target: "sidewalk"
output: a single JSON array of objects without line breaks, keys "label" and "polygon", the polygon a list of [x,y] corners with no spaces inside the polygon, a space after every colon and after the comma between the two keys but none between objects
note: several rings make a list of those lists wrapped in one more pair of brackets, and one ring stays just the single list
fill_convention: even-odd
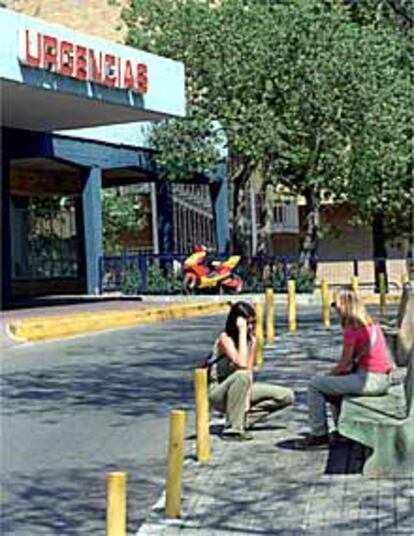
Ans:
[{"label": "sidewalk", "polygon": [[223,423],[212,416],[212,459],[207,465],[200,465],[194,460],[195,440],[190,438],[187,443],[183,488],[182,519],[175,521],[163,520],[163,498],[156,506],[146,522],[137,532],[137,536],[237,536],[272,535],[295,536],[301,535],[328,536],[414,535],[414,475],[390,479],[368,479],[361,475],[362,451],[357,444],[334,446],[329,449],[312,451],[294,450],[294,440],[307,430],[306,384],[310,375],[327,370],[338,357],[341,338],[338,326],[327,332],[319,327],[301,327],[297,334],[284,333],[277,339],[276,346],[265,350],[265,366],[258,376],[263,380],[295,387],[297,398],[296,405],[255,428],[253,441],[245,443],[225,443],[217,436]]}]

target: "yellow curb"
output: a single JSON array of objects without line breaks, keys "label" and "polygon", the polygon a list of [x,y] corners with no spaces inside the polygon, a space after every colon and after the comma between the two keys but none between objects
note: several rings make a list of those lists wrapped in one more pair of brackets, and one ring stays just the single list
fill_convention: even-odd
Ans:
[{"label": "yellow curb", "polygon": [[[364,303],[369,305],[374,304],[380,304],[380,297],[378,296],[367,296],[362,298],[362,299]],[[386,303],[399,303],[401,299],[401,295],[386,295]]]},{"label": "yellow curb", "polygon": [[14,338],[31,342],[53,340],[94,332],[172,319],[200,316],[227,311],[229,305],[225,302],[200,302],[189,304],[177,304],[166,306],[150,307],[144,310],[126,311],[108,311],[88,314],[82,313],[67,315],[62,317],[54,316],[11,321],[8,325],[10,333]]}]

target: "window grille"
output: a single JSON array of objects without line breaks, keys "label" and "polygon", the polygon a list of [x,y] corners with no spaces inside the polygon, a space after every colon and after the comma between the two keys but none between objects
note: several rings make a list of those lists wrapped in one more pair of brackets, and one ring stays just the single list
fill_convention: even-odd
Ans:
[{"label": "window grille", "polygon": [[12,274],[14,279],[76,278],[79,274],[79,243],[77,235],[76,209],[77,201],[76,196],[52,196],[48,197],[36,196],[21,196],[13,195],[11,199],[12,253]]}]

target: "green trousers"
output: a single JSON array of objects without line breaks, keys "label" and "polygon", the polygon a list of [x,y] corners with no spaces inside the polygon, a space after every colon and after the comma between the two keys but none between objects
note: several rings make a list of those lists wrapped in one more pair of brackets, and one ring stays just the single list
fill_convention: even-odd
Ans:
[{"label": "green trousers", "polygon": [[[209,400],[212,407],[226,415],[226,427],[236,431],[243,431],[244,428],[246,404],[249,387],[249,378],[247,370],[238,370],[229,375],[225,380],[220,383],[216,382],[210,384],[209,389]],[[292,390],[285,387],[259,382],[254,382],[252,387],[251,398],[251,409],[265,408],[270,413],[281,409],[292,404],[294,400],[294,394]]]}]

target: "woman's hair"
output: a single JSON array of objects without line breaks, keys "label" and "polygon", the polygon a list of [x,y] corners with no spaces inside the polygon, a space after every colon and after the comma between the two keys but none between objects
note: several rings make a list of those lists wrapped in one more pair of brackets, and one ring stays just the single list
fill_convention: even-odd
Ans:
[{"label": "woman's hair", "polygon": [[[237,326],[237,318],[242,317],[247,320],[251,319],[255,321],[256,320],[256,316],[254,307],[248,302],[241,301],[233,304],[232,305],[226,321],[225,327],[225,331],[228,336],[231,337],[237,349],[238,348],[239,340],[239,329]],[[248,329],[248,340],[250,340],[251,334]]]},{"label": "woman's hair", "polygon": [[345,287],[340,289],[335,296],[335,305],[341,319],[342,327],[364,327],[372,325],[374,323],[367,311],[363,302],[358,293],[356,293],[351,287]]}]

